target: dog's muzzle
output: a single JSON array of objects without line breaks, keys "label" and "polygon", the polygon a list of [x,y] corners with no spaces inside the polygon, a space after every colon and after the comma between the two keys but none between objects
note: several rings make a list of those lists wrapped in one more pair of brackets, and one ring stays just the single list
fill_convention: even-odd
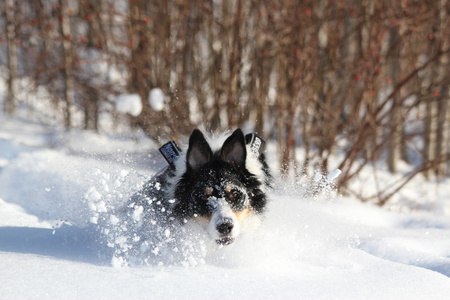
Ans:
[{"label": "dog's muzzle", "polygon": [[219,198],[212,197],[208,200],[213,210],[213,214],[210,223],[208,227],[208,231],[211,237],[215,240],[217,244],[222,245],[229,245],[233,243],[239,234],[239,224],[235,215],[231,209],[230,205],[223,199]]}]

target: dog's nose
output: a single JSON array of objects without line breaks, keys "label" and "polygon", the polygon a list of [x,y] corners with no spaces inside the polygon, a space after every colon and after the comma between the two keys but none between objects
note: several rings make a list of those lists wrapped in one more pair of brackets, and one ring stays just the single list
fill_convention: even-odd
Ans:
[{"label": "dog's nose", "polygon": [[217,225],[216,230],[222,235],[228,235],[232,230],[234,226],[232,220],[230,219],[225,219],[221,224]]}]

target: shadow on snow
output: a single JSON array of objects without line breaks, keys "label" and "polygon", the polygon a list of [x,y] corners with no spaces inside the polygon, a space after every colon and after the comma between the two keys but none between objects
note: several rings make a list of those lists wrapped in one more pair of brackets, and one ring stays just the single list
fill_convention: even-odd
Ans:
[{"label": "shadow on snow", "polygon": [[0,227],[0,251],[40,255],[53,257],[59,259],[89,263],[97,265],[106,265],[110,263],[111,251],[108,247],[104,246],[100,243],[98,234],[94,228],[83,228],[67,225],[63,225],[62,227],[55,229],[40,228],[20,227]]}]

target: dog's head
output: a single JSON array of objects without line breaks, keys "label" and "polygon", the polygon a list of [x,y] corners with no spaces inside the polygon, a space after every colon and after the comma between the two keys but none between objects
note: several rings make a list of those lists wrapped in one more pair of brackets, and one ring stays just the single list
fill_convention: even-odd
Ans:
[{"label": "dog's head", "polygon": [[186,170],[176,185],[174,193],[176,201],[174,208],[175,214],[185,219],[191,218],[198,219],[205,219],[208,223],[208,233],[218,244],[225,245],[233,243],[240,233],[242,224],[250,215],[261,212],[266,202],[265,194],[261,189],[261,183],[255,175],[249,172],[246,166],[247,154],[245,139],[241,130],[237,129],[225,140],[220,148],[213,151],[204,136],[199,130],[195,130],[190,137],[188,150],[186,156]]}]

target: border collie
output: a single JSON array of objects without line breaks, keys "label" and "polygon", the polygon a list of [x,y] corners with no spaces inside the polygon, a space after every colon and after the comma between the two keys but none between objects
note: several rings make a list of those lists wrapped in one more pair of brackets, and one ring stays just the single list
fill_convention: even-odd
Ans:
[{"label": "border collie", "polygon": [[[171,166],[156,176],[145,185],[142,191],[131,199],[132,203],[129,207],[142,206],[147,210],[158,213],[160,222],[168,222],[172,225],[193,222],[203,224],[212,239],[219,245],[228,245],[233,243],[246,225],[253,218],[258,219],[264,211],[267,203],[266,191],[271,185],[271,175],[262,150],[264,142],[255,135],[250,134],[245,137],[241,129],[237,129],[233,132],[220,135],[205,135],[197,129],[191,134],[187,151],[181,152],[179,157]],[[256,144],[252,138],[257,138]]]}]

